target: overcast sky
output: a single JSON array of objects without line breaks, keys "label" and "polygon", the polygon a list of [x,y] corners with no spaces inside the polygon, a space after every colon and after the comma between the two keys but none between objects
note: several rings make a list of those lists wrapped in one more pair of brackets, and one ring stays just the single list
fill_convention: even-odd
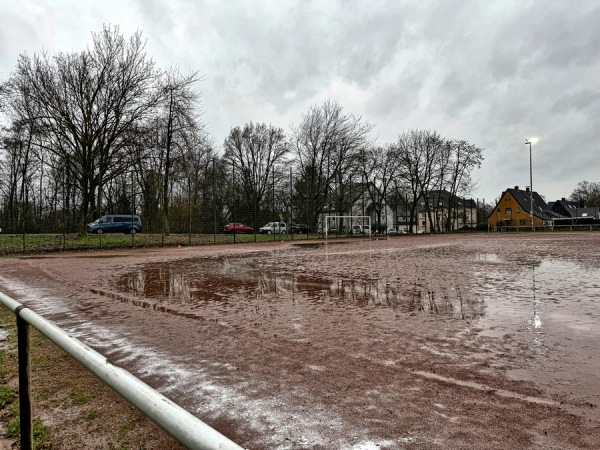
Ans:
[{"label": "overcast sky", "polygon": [[483,167],[473,174],[478,183],[471,196],[491,202],[506,188],[529,185],[529,149],[523,139],[537,139],[533,146],[533,187],[549,201],[569,196],[579,181],[600,181],[600,0],[529,1],[446,0],[434,1],[242,1],[72,0],[3,0],[0,6],[0,80],[8,79],[20,53],[80,51],[91,41],[91,31],[101,31],[103,24],[119,25],[126,37],[139,29],[147,41],[147,54],[162,68],[177,64],[183,73],[198,71],[204,77],[199,87],[203,94],[203,118],[219,148],[231,128],[250,121],[269,123],[289,131],[292,124],[298,124],[308,108],[329,99],[375,126],[373,137],[382,145],[396,141],[398,134],[414,129],[434,130],[448,138],[464,139],[485,149]]}]

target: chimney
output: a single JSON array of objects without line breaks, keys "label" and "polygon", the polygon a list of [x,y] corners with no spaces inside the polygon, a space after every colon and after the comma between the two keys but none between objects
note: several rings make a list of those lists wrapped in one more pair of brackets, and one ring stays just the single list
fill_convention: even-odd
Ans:
[{"label": "chimney", "polygon": [[514,188],[515,190],[519,190],[519,186],[515,186]]},{"label": "chimney", "polygon": [[530,191],[530,187],[528,186],[526,186],[526,192],[529,192]]},{"label": "chimney", "polygon": [[561,200],[561,201],[565,202],[566,200],[567,199],[563,197]]},{"label": "chimney", "polygon": [[585,208],[585,201],[584,199],[580,199],[579,204],[579,208]]}]

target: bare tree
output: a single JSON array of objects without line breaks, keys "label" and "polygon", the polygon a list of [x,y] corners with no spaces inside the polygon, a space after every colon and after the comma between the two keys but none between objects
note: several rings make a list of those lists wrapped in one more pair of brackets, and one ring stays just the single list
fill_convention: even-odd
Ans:
[{"label": "bare tree", "polygon": [[359,170],[363,179],[367,181],[364,187],[367,191],[376,216],[376,221],[379,228],[383,227],[382,215],[386,215],[387,202],[388,196],[399,172],[398,158],[393,146],[388,145],[385,147],[374,147],[362,150],[358,160],[359,162]]},{"label": "bare tree", "polygon": [[14,96],[27,97],[36,116],[26,115],[36,128],[47,134],[50,144],[45,147],[64,161],[68,161],[81,190],[80,229],[84,230],[86,222],[95,211],[97,203],[95,198],[96,194],[100,197],[99,185],[124,173],[130,165],[129,153],[131,133],[137,123],[145,117],[156,101],[154,83],[156,76],[153,62],[146,58],[140,32],[136,33],[127,41],[120,33],[118,27],[105,26],[101,33],[92,33],[92,45],[80,53],[60,53],[52,58],[45,53],[35,54],[32,58],[22,53],[18,61],[16,70],[8,82],[8,86]]},{"label": "bare tree", "polygon": [[410,226],[416,218],[417,202],[421,202],[432,230],[443,230],[450,231],[453,225],[452,218],[456,204],[442,205],[441,208],[446,210],[444,224],[438,217],[437,211],[443,190],[448,192],[450,200],[456,200],[459,195],[468,193],[472,187],[471,173],[474,167],[479,167],[483,159],[483,149],[471,144],[464,140],[448,140],[433,131],[414,130],[400,135],[395,147],[400,167],[399,172],[403,185],[410,194],[412,200]]},{"label": "bare tree", "polygon": [[301,209],[308,211],[307,219],[313,227],[317,224],[319,215],[328,207],[334,207],[339,211],[343,211],[349,192],[345,191],[346,179],[354,168],[359,151],[368,144],[368,135],[374,126],[351,114],[344,114],[341,106],[331,101],[326,101],[321,107],[313,106],[303,117],[299,126],[293,128],[293,150],[300,177],[305,180],[300,184],[307,191],[301,193],[306,207]]},{"label": "bare tree", "polygon": [[254,213],[258,214],[265,213],[268,208],[265,202],[268,193],[272,197],[273,180],[274,176],[279,180],[283,175],[277,168],[284,160],[289,151],[289,145],[283,130],[272,125],[260,124],[254,124],[250,122],[242,128],[238,127],[233,128],[224,143],[224,159],[236,174],[236,195],[241,196],[237,201],[245,215],[239,215],[245,220],[262,220],[266,217],[254,217]]},{"label": "bare tree", "polygon": [[393,148],[397,155],[399,166],[399,178],[403,181],[406,191],[411,195],[410,220],[410,230],[416,219],[417,203],[421,198],[431,224],[433,222],[429,205],[428,194],[434,180],[436,151],[443,142],[441,138],[436,132],[419,130],[413,130],[399,136],[398,140]]},{"label": "bare tree", "polygon": [[193,151],[196,135],[203,131],[200,122],[200,93],[194,89],[195,83],[199,81],[198,73],[193,73],[184,77],[176,68],[171,68],[161,75],[159,86],[159,98],[157,120],[158,128],[161,135],[161,143],[164,147],[164,152],[158,152],[162,159],[163,178],[162,182],[164,231],[169,234],[169,203],[172,175],[171,171],[177,159],[181,162],[186,151]]},{"label": "bare tree", "polygon": [[573,191],[570,196],[570,200],[578,202],[583,201],[586,207],[600,207],[600,182],[581,181]]},{"label": "bare tree", "polygon": [[[473,186],[473,181],[471,178],[471,173],[474,168],[479,168],[483,159],[483,149],[471,144],[465,140],[452,140],[447,142],[450,150],[450,158],[447,163],[448,171],[444,173],[451,199],[456,199],[469,193]],[[452,220],[453,211],[458,205],[448,205],[448,212],[445,227],[445,231],[451,231],[454,223]]]}]

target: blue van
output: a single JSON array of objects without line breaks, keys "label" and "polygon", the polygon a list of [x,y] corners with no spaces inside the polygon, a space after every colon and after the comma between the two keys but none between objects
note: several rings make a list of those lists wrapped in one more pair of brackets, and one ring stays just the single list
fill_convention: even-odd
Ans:
[{"label": "blue van", "polygon": [[90,233],[100,234],[105,233],[117,233],[134,234],[142,231],[140,216],[134,215],[106,215],[87,225],[87,232]]}]

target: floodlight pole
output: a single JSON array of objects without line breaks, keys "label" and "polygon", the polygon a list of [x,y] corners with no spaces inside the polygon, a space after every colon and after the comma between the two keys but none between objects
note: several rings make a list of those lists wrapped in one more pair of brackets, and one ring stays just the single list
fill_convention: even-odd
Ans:
[{"label": "floodlight pole", "polygon": [[531,228],[532,233],[534,230],[533,206],[533,196],[532,173],[532,143],[529,139],[525,139],[525,144],[530,146],[529,147],[530,159],[529,163],[530,175],[530,206]]}]

